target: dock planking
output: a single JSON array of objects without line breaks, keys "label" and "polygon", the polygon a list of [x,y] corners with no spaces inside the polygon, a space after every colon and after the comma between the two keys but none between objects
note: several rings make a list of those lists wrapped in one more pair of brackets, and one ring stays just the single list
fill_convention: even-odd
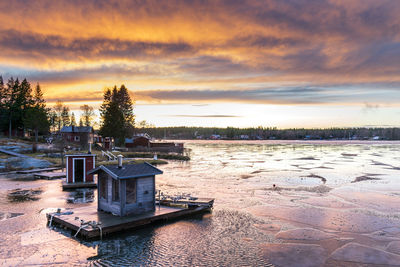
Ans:
[{"label": "dock planking", "polygon": [[62,183],[62,187],[64,190],[80,188],[97,188],[97,183],[95,182],[82,182],[68,183],[64,180]]},{"label": "dock planking", "polygon": [[52,225],[56,224],[68,229],[74,231],[74,235],[80,228],[82,219],[86,222],[93,221],[100,223],[101,229],[89,226],[80,230],[79,232],[79,236],[87,239],[94,239],[106,236],[118,232],[135,229],[149,224],[178,218],[199,213],[210,211],[210,207],[205,206],[201,206],[190,208],[185,208],[161,206],[156,208],[154,211],[138,215],[132,215],[120,217],[105,212],[94,210],[90,207],[84,207],[73,209],[73,213],[64,215],[62,214],[55,214],[52,219],[50,214],[47,214],[47,219],[52,222]]},{"label": "dock planking", "polygon": [[[171,206],[172,205],[178,205],[197,206],[205,206],[212,207],[214,202],[214,199],[210,198],[202,198],[186,199],[179,199],[175,200],[170,198],[165,198],[167,199],[161,199],[161,205]],[[157,200],[158,202],[158,197]]]},{"label": "dock planking", "polygon": [[52,168],[46,168],[38,169],[22,170],[18,171],[15,173],[22,174],[28,174],[42,172],[49,172],[63,169],[60,167],[54,167]]},{"label": "dock planking", "polygon": [[34,174],[34,178],[39,179],[46,179],[48,180],[62,178],[66,177],[66,173],[64,172],[42,172],[40,173],[36,173]]}]

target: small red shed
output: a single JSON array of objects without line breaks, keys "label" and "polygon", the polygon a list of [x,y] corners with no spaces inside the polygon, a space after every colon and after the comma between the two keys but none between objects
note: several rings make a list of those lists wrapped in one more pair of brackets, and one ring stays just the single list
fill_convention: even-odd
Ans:
[{"label": "small red shed", "polygon": [[77,154],[75,155],[66,155],[66,180],[67,184],[78,183],[94,183],[94,179],[93,175],[87,175],[87,172],[95,168],[95,154]]}]

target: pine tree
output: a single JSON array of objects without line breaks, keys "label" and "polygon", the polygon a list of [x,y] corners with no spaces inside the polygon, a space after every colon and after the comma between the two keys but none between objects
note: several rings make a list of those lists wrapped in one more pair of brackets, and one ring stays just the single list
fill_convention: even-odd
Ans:
[{"label": "pine tree", "polygon": [[36,106],[40,107],[41,108],[45,108],[46,104],[45,105],[45,101],[43,97],[43,92],[42,94],[41,88],[39,84],[38,82],[35,88],[33,100]]},{"label": "pine tree", "polygon": [[6,122],[7,118],[7,111],[6,106],[7,96],[7,92],[6,88],[4,84],[3,78],[4,77],[0,76],[0,129],[2,129],[5,122]]},{"label": "pine tree", "polygon": [[17,99],[19,87],[19,82],[18,78],[14,81],[13,77],[11,77],[8,81],[6,85],[6,90],[5,107],[7,111],[9,138],[13,137],[12,136],[12,132],[13,122],[16,121],[15,117],[17,117],[18,111],[18,103]]},{"label": "pine tree", "polygon": [[62,120],[63,104],[62,102],[58,100],[56,103],[56,105],[54,107],[54,111],[56,115],[55,119],[55,123],[57,126],[59,134],[61,129],[62,124]]},{"label": "pine tree", "polygon": [[104,114],[103,121],[103,123],[100,129],[100,134],[105,137],[114,137],[117,141],[120,144],[124,142],[125,134],[124,121],[124,117],[116,102],[111,102]]},{"label": "pine tree", "polygon": [[57,129],[58,124],[57,115],[55,111],[54,110],[50,110],[48,114],[48,118],[52,131],[55,131],[56,127]]},{"label": "pine tree", "polygon": [[33,130],[35,134],[35,142],[39,141],[38,140],[38,136],[39,132],[48,133],[50,125],[49,116],[49,111],[46,107],[45,101],[39,84],[36,85],[34,93],[32,104],[27,110],[26,114],[24,118],[24,126]]},{"label": "pine tree", "polygon": [[102,123],[100,129],[100,134],[105,137],[113,137],[117,140],[118,144],[123,144],[126,136],[129,136],[133,131],[134,124],[133,103],[132,99],[131,99],[127,88],[123,85],[118,89],[116,85],[112,89],[107,89],[104,93],[104,98],[103,103],[100,108],[100,112],[102,120]]},{"label": "pine tree", "polygon": [[128,89],[124,86],[126,85],[121,85],[120,89],[115,93],[115,99],[118,104],[121,111],[123,113],[124,119],[126,126],[133,125],[134,125],[133,103],[129,94]]},{"label": "pine tree", "polygon": [[72,126],[76,126],[76,120],[74,112],[72,112],[71,116],[71,120],[70,125]]},{"label": "pine tree", "polygon": [[61,115],[62,125],[65,126],[70,126],[70,121],[69,108],[67,106],[63,106],[62,112]]}]

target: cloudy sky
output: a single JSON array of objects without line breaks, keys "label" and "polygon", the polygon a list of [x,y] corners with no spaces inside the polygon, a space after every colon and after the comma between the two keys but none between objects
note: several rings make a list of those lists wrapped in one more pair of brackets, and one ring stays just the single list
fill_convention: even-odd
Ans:
[{"label": "cloudy sky", "polygon": [[400,126],[400,0],[277,0],[255,1],[103,1],[87,0],[43,1],[1,0],[0,5],[0,74],[7,80],[10,76],[26,78],[33,83],[40,82],[49,105],[60,99],[74,110],[84,103],[97,107],[101,103],[103,91],[106,87],[123,84],[127,86],[136,102],[135,109],[137,120],[145,120],[158,126],[194,125],[203,126],[272,126],[281,127],[380,126]]}]

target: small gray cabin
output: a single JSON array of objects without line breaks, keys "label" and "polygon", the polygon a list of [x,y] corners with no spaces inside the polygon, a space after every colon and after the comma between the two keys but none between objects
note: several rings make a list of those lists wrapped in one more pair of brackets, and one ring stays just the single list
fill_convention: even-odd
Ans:
[{"label": "small gray cabin", "polygon": [[163,172],[149,163],[137,164],[122,164],[122,158],[117,165],[100,166],[88,172],[88,174],[98,174],[98,210],[101,211],[109,212],[115,215],[122,216],[133,214],[140,214],[156,210],[155,209],[155,175],[162,174]]}]

